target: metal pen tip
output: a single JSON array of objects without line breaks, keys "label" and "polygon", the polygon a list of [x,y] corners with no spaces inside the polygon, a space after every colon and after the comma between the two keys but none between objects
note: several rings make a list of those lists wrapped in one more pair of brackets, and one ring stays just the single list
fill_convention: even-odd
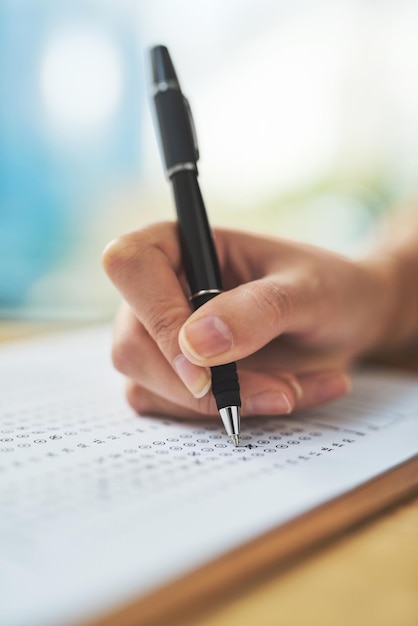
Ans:
[{"label": "metal pen tip", "polygon": [[239,446],[240,420],[240,411],[239,406],[228,406],[223,408],[219,409],[219,412],[225,428],[227,435],[233,439],[235,446]]}]

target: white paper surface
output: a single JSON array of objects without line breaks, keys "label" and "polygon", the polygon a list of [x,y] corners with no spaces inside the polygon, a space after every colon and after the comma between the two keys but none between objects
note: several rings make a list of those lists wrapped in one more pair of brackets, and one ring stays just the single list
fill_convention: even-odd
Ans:
[{"label": "white paper surface", "polygon": [[224,433],[220,421],[192,421],[139,417],[125,405],[123,383],[110,364],[110,328],[97,328],[6,345],[0,348],[0,622],[8,626],[42,626],[71,624],[129,600],[318,505],[341,494],[418,454],[418,379],[397,374],[358,372],[352,395],[327,406],[288,417],[243,420],[241,446],[235,449]]}]

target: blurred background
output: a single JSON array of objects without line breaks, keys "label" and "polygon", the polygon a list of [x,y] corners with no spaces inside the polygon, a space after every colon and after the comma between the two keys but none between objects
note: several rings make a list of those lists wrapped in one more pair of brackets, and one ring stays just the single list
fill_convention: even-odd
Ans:
[{"label": "blurred background", "polygon": [[4,318],[83,320],[107,319],[113,314],[119,299],[100,267],[101,250],[115,236],[157,220],[175,218],[169,187],[164,178],[149,110],[146,50],[153,44],[168,45],[193,109],[201,150],[200,175],[211,223],[295,238],[354,255],[377,218],[416,193],[418,172],[418,1],[408,0],[112,0],[0,0],[0,315]]}]

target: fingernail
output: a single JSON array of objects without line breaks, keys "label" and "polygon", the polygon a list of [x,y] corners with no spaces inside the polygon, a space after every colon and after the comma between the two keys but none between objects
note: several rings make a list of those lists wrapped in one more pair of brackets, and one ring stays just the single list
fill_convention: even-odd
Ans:
[{"label": "fingernail", "polygon": [[261,414],[259,415],[268,414],[268,415],[275,414],[289,414],[292,410],[292,406],[288,397],[284,392],[266,391],[254,395],[247,399],[246,404],[246,412],[250,414]]},{"label": "fingernail", "polygon": [[281,373],[281,378],[288,383],[289,386],[294,390],[297,401],[301,399],[303,395],[303,391],[302,387],[297,379],[290,376],[288,377],[282,374]]},{"label": "fingernail", "polygon": [[229,328],[220,318],[213,316],[209,316],[183,326],[180,332],[179,337],[180,346],[186,353],[189,352],[194,358],[198,359],[204,357],[208,357],[220,354],[228,350],[232,344],[232,334]]},{"label": "fingernail", "polygon": [[296,397],[299,401],[303,396],[303,390],[301,386],[297,380],[289,380],[289,384],[293,389],[295,391]]},{"label": "fingernail", "polygon": [[178,375],[184,384],[194,397],[199,398],[203,397],[208,391],[211,385],[211,377],[208,369],[197,366],[193,364],[189,361],[181,354],[174,359],[174,366]]},{"label": "fingernail", "polygon": [[333,372],[318,378],[316,396],[318,401],[327,401],[339,397],[348,393],[351,387],[351,382],[348,376],[342,373]]}]

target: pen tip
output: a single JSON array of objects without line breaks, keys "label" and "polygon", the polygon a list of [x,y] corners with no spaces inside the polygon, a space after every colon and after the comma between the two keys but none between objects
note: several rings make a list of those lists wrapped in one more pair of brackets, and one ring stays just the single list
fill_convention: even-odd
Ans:
[{"label": "pen tip", "polygon": [[239,446],[239,435],[237,434],[233,434],[235,435],[232,435],[233,440],[236,447]]}]

